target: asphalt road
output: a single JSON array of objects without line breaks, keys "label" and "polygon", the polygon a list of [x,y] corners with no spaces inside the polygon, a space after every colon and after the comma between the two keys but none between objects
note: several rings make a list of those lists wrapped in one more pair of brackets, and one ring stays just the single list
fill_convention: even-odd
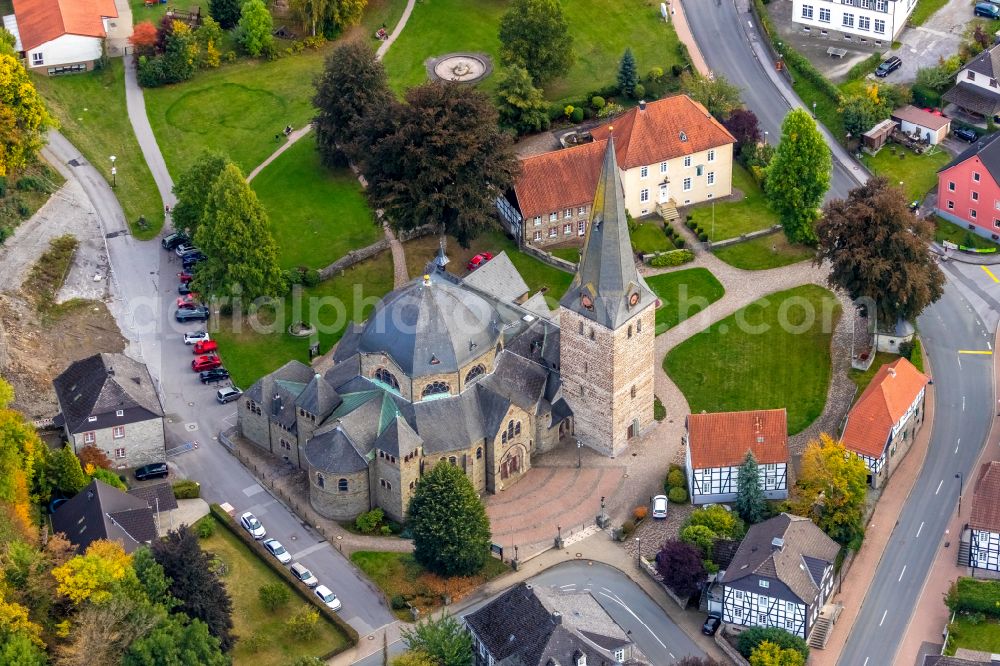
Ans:
[{"label": "asphalt road", "polygon": [[917,319],[925,349],[932,363],[936,393],[935,419],[926,459],[886,548],[853,629],[838,663],[847,666],[878,666],[892,663],[942,539],[950,539],[955,550],[959,534],[944,536],[947,523],[957,508],[960,480],[956,475],[962,475],[964,498],[970,502],[969,481],[971,472],[985,442],[993,411],[993,356],[961,354],[960,350],[989,350],[993,337],[967,296],[969,290],[979,290],[979,297],[994,298],[983,290],[984,273],[977,267],[959,266],[949,263],[944,266],[949,279],[944,296]]}]

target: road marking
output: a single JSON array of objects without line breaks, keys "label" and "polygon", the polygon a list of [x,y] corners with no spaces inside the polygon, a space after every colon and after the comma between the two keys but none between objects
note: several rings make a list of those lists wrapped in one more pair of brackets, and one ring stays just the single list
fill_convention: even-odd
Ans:
[{"label": "road marking", "polygon": [[901,582],[902,578],[905,573],[906,569],[906,565],[905,564],[897,581],[897,582]]},{"label": "road marking", "polygon": [[964,413],[965,409],[965,404],[966,400],[964,394],[962,397],[962,410]]},{"label": "road marking", "polygon": [[668,652],[669,656],[670,654],[671,659],[676,659],[675,655],[671,652]]},{"label": "road marking", "polygon": [[939,483],[939,484],[935,492],[935,494],[936,496],[939,492],[943,484],[943,478]]},{"label": "road marking", "polygon": [[871,657],[866,657],[865,661],[864,662],[863,666],[867,666],[868,662],[870,658]]},{"label": "road marking", "polygon": [[955,448],[954,453],[957,454],[960,444],[960,438],[957,443]]},{"label": "road marking", "polygon": [[576,584],[574,583],[569,583],[571,584],[567,584],[559,586],[561,590],[562,589],[572,588],[576,586]]},{"label": "road marking", "polygon": [[920,527],[919,525],[918,530],[915,538],[919,538],[920,535],[923,527],[924,526],[924,522],[921,522]]},{"label": "road marking", "polygon": [[642,625],[661,646],[665,650],[667,649],[666,645],[662,642],[655,632],[641,619],[623,602],[619,598],[607,594],[601,591],[601,594],[622,606],[632,617]]},{"label": "road marking", "polygon": [[959,354],[976,355],[992,355],[992,350],[959,350],[958,352]]},{"label": "road marking", "polygon": [[991,278],[994,283],[1000,283],[1000,281],[987,266],[982,265],[981,267],[984,272]]},{"label": "road marking", "polygon": [[885,619],[887,614],[887,608],[884,612],[879,624],[880,628],[884,622]]},{"label": "road marking", "polygon": [[247,497],[251,497],[259,493],[264,492],[263,487],[258,484],[254,484],[242,490],[242,491]]},{"label": "road marking", "polygon": [[327,542],[319,542],[292,554],[292,560],[298,560],[312,553],[331,545]]}]

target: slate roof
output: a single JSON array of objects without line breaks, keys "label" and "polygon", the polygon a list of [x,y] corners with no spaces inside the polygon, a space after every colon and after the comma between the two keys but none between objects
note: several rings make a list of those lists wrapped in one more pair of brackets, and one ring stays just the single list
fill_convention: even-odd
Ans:
[{"label": "slate roof", "polygon": [[969,526],[974,529],[985,530],[996,533],[1000,533],[1000,461],[985,462],[979,469],[973,489],[972,512],[969,522]]},{"label": "slate roof", "polygon": [[374,447],[396,457],[404,457],[417,450],[422,446],[422,440],[402,416],[398,415],[381,433],[376,439]]},{"label": "slate roof", "polygon": [[149,508],[145,499],[127,494],[99,480],[94,480],[76,495],[61,506],[52,517],[54,532],[62,532],[82,553],[93,541],[104,539],[119,542],[129,554],[157,537],[153,511]]},{"label": "slate roof", "polygon": [[114,0],[14,0],[13,5],[23,50],[30,50],[40,45],[66,34],[102,38],[106,36],[103,24],[102,17],[119,17]]},{"label": "slate roof", "polygon": [[995,115],[1000,109],[1000,95],[991,92],[973,83],[966,81],[961,81],[943,95],[942,99],[947,102],[953,103],[961,108],[989,117]]},{"label": "slate roof", "polygon": [[951,120],[944,116],[935,114],[916,107],[912,105],[907,105],[892,111],[891,118],[909,122],[919,126],[934,130],[938,130],[949,125]]},{"label": "slate roof", "polygon": [[[145,421],[163,416],[162,406],[146,366],[122,354],[114,353],[102,353],[74,362],[52,381],[62,413],[70,433],[77,433],[130,423]],[[123,417],[115,416],[118,410],[124,411]],[[91,416],[97,417],[96,421],[87,421]]]},{"label": "slate roof", "polygon": [[353,473],[367,470],[368,462],[364,455],[360,452],[339,424],[329,429],[318,431],[304,446],[304,455],[309,465],[319,470],[331,473]]},{"label": "slate roof", "polygon": [[171,484],[167,482],[163,482],[150,485],[145,485],[130,489],[127,494],[142,500],[150,509],[162,511],[172,510],[178,508],[177,500],[174,495]]},{"label": "slate roof", "polygon": [[865,390],[849,412],[842,439],[844,445],[848,450],[874,458],[880,457],[883,453],[893,427],[906,413],[928,382],[928,378],[920,372],[906,358],[901,358],[880,367]]},{"label": "slate roof", "polygon": [[963,70],[971,70],[976,73],[991,78],[998,78],[1000,75],[1000,46],[995,45],[990,48],[982,52],[966,64]]},{"label": "slate roof", "polygon": [[657,299],[637,271],[632,251],[624,204],[624,195],[614,152],[615,138],[610,138],[608,142],[601,174],[596,192],[578,269],[567,291],[560,301],[560,305],[600,324],[614,331]]},{"label": "slate roof", "polygon": [[789,459],[787,440],[787,422],[786,409],[778,409],[735,412],[692,414],[687,417],[688,444],[693,468],[700,469],[741,465],[748,451],[752,451],[759,464],[787,463]]},{"label": "slate roof", "polygon": [[317,373],[295,400],[296,407],[300,408],[311,414],[315,415],[320,422],[324,419],[340,404],[341,399],[335,390],[321,374]]},{"label": "slate roof", "polygon": [[284,382],[284,386],[289,386],[289,382],[293,384],[300,384],[304,387],[314,375],[313,369],[300,361],[294,360],[286,363],[273,372],[266,375],[252,385],[245,393],[246,397],[264,405],[266,397],[269,401],[273,396],[273,382]]},{"label": "slate roof", "polygon": [[989,172],[996,183],[1000,184],[1000,140],[1000,132],[997,132],[972,144],[945,166],[938,170],[938,173],[943,173],[951,168],[972,158],[977,158]]},{"label": "slate roof", "polygon": [[498,300],[506,302],[514,302],[527,294],[529,290],[527,285],[504,250],[485,264],[473,271],[463,279],[465,283],[481,291],[489,294]]},{"label": "slate roof", "polygon": [[[807,518],[783,513],[775,517],[751,527],[739,547],[722,580],[723,584],[731,584],[749,576],[781,580],[802,603],[812,603],[818,592],[821,578],[816,578],[816,572],[823,573],[819,563],[833,564],[840,547]],[[771,546],[775,538],[783,539],[783,547],[778,549]]]}]

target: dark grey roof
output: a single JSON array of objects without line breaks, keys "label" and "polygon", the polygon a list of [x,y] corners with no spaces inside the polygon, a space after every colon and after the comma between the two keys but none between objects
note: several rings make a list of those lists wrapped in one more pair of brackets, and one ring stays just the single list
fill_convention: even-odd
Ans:
[{"label": "dark grey roof", "polygon": [[[802,603],[812,603],[818,591],[823,568],[834,563],[840,547],[807,518],[784,513],[750,528],[728,568],[722,582],[727,585],[749,576],[780,580]],[[780,549],[772,545],[776,537],[784,543]],[[814,569],[819,570],[819,580],[815,580]]]},{"label": "dark grey roof", "polygon": [[329,385],[339,392],[340,388],[359,375],[361,367],[360,362],[360,355],[355,352],[342,360],[337,362],[325,372],[324,377]]},{"label": "dark grey roof", "polygon": [[156,538],[157,534],[153,514],[144,499],[127,494],[98,480],[94,480],[89,485],[60,507],[52,517],[54,532],[62,532],[82,553],[93,541],[104,539],[120,542],[128,553]]},{"label": "dark grey roof", "polygon": [[374,443],[374,447],[396,457],[403,457],[422,447],[422,440],[400,414],[383,430]]},{"label": "dark grey roof", "polygon": [[534,415],[539,402],[543,397],[550,371],[540,364],[506,350],[498,357],[494,371],[478,382]]},{"label": "dark grey roof", "polygon": [[317,417],[320,421],[330,415],[341,401],[340,397],[331,385],[318,372],[297,398],[295,402],[296,406]]},{"label": "dark grey roof", "polygon": [[334,351],[332,358],[335,363],[340,363],[351,356],[357,353],[358,344],[363,327],[355,322],[350,322],[338,342]]},{"label": "dark grey roof", "polygon": [[971,70],[976,73],[991,78],[997,78],[1000,73],[1000,45],[995,45],[979,54],[965,65],[964,70]]},{"label": "dark grey roof", "polygon": [[967,659],[956,656],[948,656],[936,654],[934,655],[924,655],[923,666],[990,666],[995,663],[989,659]]},{"label": "dark grey roof", "polygon": [[996,94],[967,81],[961,81],[943,95],[943,99],[947,102],[953,103],[963,109],[989,117],[993,116],[1000,108],[1000,94]]},{"label": "dark grey roof", "polygon": [[373,314],[365,324],[357,346],[358,351],[372,353],[377,352],[389,355],[407,376],[416,377],[456,371],[491,348],[500,338],[499,315],[488,301],[471,290],[454,285],[437,272],[424,278],[419,278],[392,292],[379,302]]},{"label": "dark grey roof", "polygon": [[[612,330],[616,329],[657,299],[637,271],[632,251],[624,203],[624,195],[615,154],[613,135],[608,141],[601,174],[595,195],[580,262],[572,283],[559,304]],[[590,307],[585,306],[582,299],[588,299]],[[636,302],[631,306],[629,301],[637,297]]]},{"label": "dark grey roof", "polygon": [[546,319],[551,319],[553,314],[552,310],[549,307],[545,293],[541,292],[537,292],[521,304],[524,309]]},{"label": "dark grey roof", "polygon": [[344,401],[334,414],[359,451],[366,453],[372,449],[377,438],[400,412],[390,393],[372,385],[372,390],[356,394],[344,394]]},{"label": "dark grey roof", "polygon": [[271,373],[267,374],[252,385],[245,393],[246,397],[263,404],[266,396],[269,400],[273,395],[273,384],[277,381],[283,381],[287,386],[289,382],[302,384],[303,388],[310,381],[314,374],[313,369],[298,360],[293,360],[286,363]]},{"label": "dark grey roof", "polygon": [[506,302],[515,302],[527,294],[529,290],[527,285],[505,252],[505,250],[464,278],[465,283],[481,291],[488,293],[498,300]]},{"label": "dark grey roof", "polygon": [[165,482],[150,485],[140,486],[129,490],[127,494],[140,499],[145,502],[150,509],[162,511],[172,510],[178,508],[177,501],[175,497],[170,483]]},{"label": "dark grey roof", "polygon": [[[421,401],[412,405],[412,418],[414,429],[422,438],[425,454],[439,453],[467,449],[470,444],[487,436],[477,391],[467,390],[457,396],[443,399]],[[477,389],[483,382],[476,382]]]},{"label": "dark grey roof", "polygon": [[950,162],[938,171],[938,174],[966,161],[977,155],[996,182],[1000,184],[1000,141],[996,140],[1000,137],[999,131],[972,144]]},{"label": "dark grey roof", "polygon": [[[102,353],[74,362],[52,382],[66,423],[70,432],[75,433],[163,417],[162,407],[146,366],[122,354],[114,353]],[[123,416],[116,417],[117,410],[123,411]],[[96,421],[88,421],[88,417],[97,417]]]},{"label": "dark grey roof", "polygon": [[309,465],[318,470],[330,473],[353,473],[363,471],[368,468],[368,461],[357,449],[346,433],[338,425],[330,429],[314,435],[306,444],[304,448],[304,455]]},{"label": "dark grey roof", "polygon": [[561,398],[552,404],[552,415],[551,426],[553,427],[559,423],[572,415],[572,411],[568,404],[565,400]]}]

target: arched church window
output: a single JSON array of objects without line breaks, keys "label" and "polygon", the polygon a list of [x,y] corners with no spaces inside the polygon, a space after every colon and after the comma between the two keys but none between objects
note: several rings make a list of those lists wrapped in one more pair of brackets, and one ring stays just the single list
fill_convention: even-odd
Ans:
[{"label": "arched church window", "polygon": [[374,374],[374,379],[390,387],[398,392],[400,388],[398,381],[394,375],[385,368],[379,367]]},{"label": "arched church window", "polygon": [[515,435],[515,431],[514,420],[509,420],[507,427],[507,435],[508,439],[512,439]]},{"label": "arched church window", "polygon": [[484,365],[480,364],[470,369],[465,378],[465,383],[468,384],[485,373],[486,369]]},{"label": "arched church window", "polygon": [[501,440],[502,444],[506,444],[507,442],[507,434],[506,430],[501,433]]},{"label": "arched church window", "polygon": [[483,450],[482,447],[478,447],[476,453],[476,459],[482,459],[483,454]]},{"label": "arched church window", "polygon": [[433,395],[450,393],[450,387],[446,382],[440,381],[435,381],[428,384],[423,388],[422,397],[427,397]]},{"label": "arched church window", "polygon": [[345,477],[338,480],[338,492],[348,492],[348,481]]},{"label": "arched church window", "polygon": [[521,422],[517,422],[515,425],[514,431],[514,435],[520,435],[521,431]]},{"label": "arched church window", "polygon": [[324,476],[320,473],[316,473],[316,482],[318,487],[323,488],[325,487],[325,480]]}]

